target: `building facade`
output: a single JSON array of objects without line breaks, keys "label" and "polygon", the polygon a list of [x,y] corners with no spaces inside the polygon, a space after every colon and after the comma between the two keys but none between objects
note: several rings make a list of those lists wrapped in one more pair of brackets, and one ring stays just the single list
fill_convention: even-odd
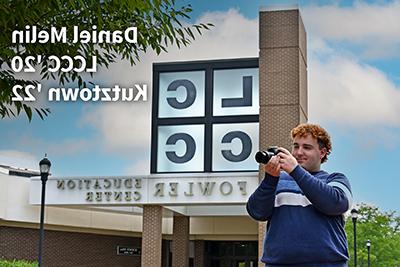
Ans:
[{"label": "building facade", "polygon": [[[157,143],[151,142],[158,154],[152,153],[152,174],[145,176],[119,177],[50,177],[47,185],[44,252],[43,257],[44,266],[244,266],[261,266],[258,260],[266,225],[254,221],[246,215],[245,203],[263,175],[253,161],[254,151],[273,145],[290,147],[289,131],[298,124],[307,121],[307,72],[306,35],[298,9],[278,10],[260,10],[259,23],[259,57],[255,59],[241,59],[228,61],[239,65],[234,68],[230,65],[215,69],[211,76],[214,80],[206,78],[209,72],[182,67],[181,72],[198,72],[189,78],[173,79],[167,75],[172,70],[163,70],[162,64],[157,66],[159,74],[166,73],[162,77],[158,76],[155,89],[164,81],[168,92],[176,93],[179,85],[186,88],[183,99],[166,94],[163,99],[177,110],[190,108],[200,99],[204,102],[204,111],[193,118],[184,118],[159,109],[164,106],[158,102],[158,119],[153,122],[152,135],[157,134]],[[0,171],[0,257],[35,260],[37,255],[40,191],[40,179],[34,176],[39,174],[3,166]],[[204,82],[204,88],[218,86],[217,73],[224,80],[225,70],[233,71],[243,68],[249,71],[241,76],[243,95],[234,97],[211,95],[205,90],[201,98],[191,99],[193,86],[199,88],[195,81]],[[224,108],[239,107],[235,118],[230,118],[231,113],[225,113]],[[252,73],[255,66],[241,66],[239,62],[257,62],[257,74]],[[257,89],[257,101],[253,101],[254,92],[249,96],[248,87]],[[173,123],[176,118],[184,122],[183,130]],[[201,158],[201,167],[190,162],[197,157]],[[235,142],[239,142],[239,151],[229,147]],[[203,64],[211,62],[190,62],[189,65]],[[253,109],[241,108],[248,106],[256,106],[256,115]],[[177,144],[184,144],[184,150],[180,150]],[[251,135],[256,126],[258,134]],[[252,143],[252,150],[245,149]],[[196,91],[197,97],[202,91]]]}]

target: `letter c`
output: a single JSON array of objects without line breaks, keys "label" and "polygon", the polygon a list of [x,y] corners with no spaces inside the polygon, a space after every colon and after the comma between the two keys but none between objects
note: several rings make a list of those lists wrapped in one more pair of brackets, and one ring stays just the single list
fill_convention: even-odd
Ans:
[{"label": "letter c", "polygon": [[177,141],[182,140],[185,142],[186,146],[186,151],[184,155],[182,156],[178,156],[175,151],[167,151],[166,154],[167,158],[171,161],[175,163],[181,164],[190,161],[193,157],[195,153],[196,149],[196,145],[195,141],[191,135],[184,133],[178,133],[171,135],[167,140],[166,145],[172,145],[176,144]]},{"label": "letter c", "polygon": [[252,143],[250,137],[245,133],[241,131],[234,131],[227,133],[222,139],[222,143],[231,143],[233,139],[238,138],[241,140],[242,144],[242,151],[237,155],[233,154],[231,150],[223,150],[221,151],[224,158],[229,161],[234,162],[238,162],[242,161],[246,159],[250,156],[252,149]]},{"label": "letter c", "polygon": [[175,91],[181,86],[183,86],[186,90],[186,99],[182,102],[178,102],[176,98],[177,97],[168,97],[167,100],[168,104],[172,107],[176,109],[185,109],[191,106],[194,102],[196,98],[196,88],[194,84],[190,81],[186,79],[179,79],[181,80],[176,80],[174,81],[168,86],[167,91]]}]

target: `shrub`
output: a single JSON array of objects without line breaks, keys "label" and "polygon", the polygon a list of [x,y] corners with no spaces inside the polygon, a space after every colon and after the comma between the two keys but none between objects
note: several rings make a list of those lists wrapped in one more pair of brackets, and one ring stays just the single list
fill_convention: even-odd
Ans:
[{"label": "shrub", "polygon": [[38,266],[37,262],[30,262],[23,260],[10,260],[0,259],[0,267],[36,267]]}]

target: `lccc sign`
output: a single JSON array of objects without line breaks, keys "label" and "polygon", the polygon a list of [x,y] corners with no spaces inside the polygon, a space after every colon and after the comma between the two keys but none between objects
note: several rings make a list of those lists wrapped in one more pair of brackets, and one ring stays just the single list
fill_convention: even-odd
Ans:
[{"label": "lccc sign", "polygon": [[[214,61],[154,64],[153,75],[153,98],[151,160],[151,174],[143,176],[117,177],[51,177],[48,182],[46,205],[129,206],[153,204],[173,206],[177,205],[196,206],[207,205],[206,210],[196,209],[187,214],[212,214],[213,204],[218,212],[218,205],[224,205],[224,213],[228,203],[242,208],[231,214],[241,215],[246,214],[244,206],[250,193],[258,187],[258,165],[253,158],[258,148],[259,95],[258,82],[258,59],[235,59]],[[30,204],[40,204],[40,178],[32,178],[30,189]]]},{"label": "lccc sign", "polygon": [[258,115],[259,111],[258,66],[258,59],[236,59],[234,60],[225,60],[184,63],[162,63],[153,65],[153,104],[151,173],[204,172],[257,171],[259,167],[254,160],[254,155],[258,148]]}]

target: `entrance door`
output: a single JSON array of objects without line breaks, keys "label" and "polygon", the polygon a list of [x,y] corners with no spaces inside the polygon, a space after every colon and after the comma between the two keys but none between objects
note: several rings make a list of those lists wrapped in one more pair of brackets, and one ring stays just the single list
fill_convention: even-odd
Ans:
[{"label": "entrance door", "polygon": [[258,245],[257,241],[205,241],[205,266],[210,267],[257,267],[257,261]]}]

